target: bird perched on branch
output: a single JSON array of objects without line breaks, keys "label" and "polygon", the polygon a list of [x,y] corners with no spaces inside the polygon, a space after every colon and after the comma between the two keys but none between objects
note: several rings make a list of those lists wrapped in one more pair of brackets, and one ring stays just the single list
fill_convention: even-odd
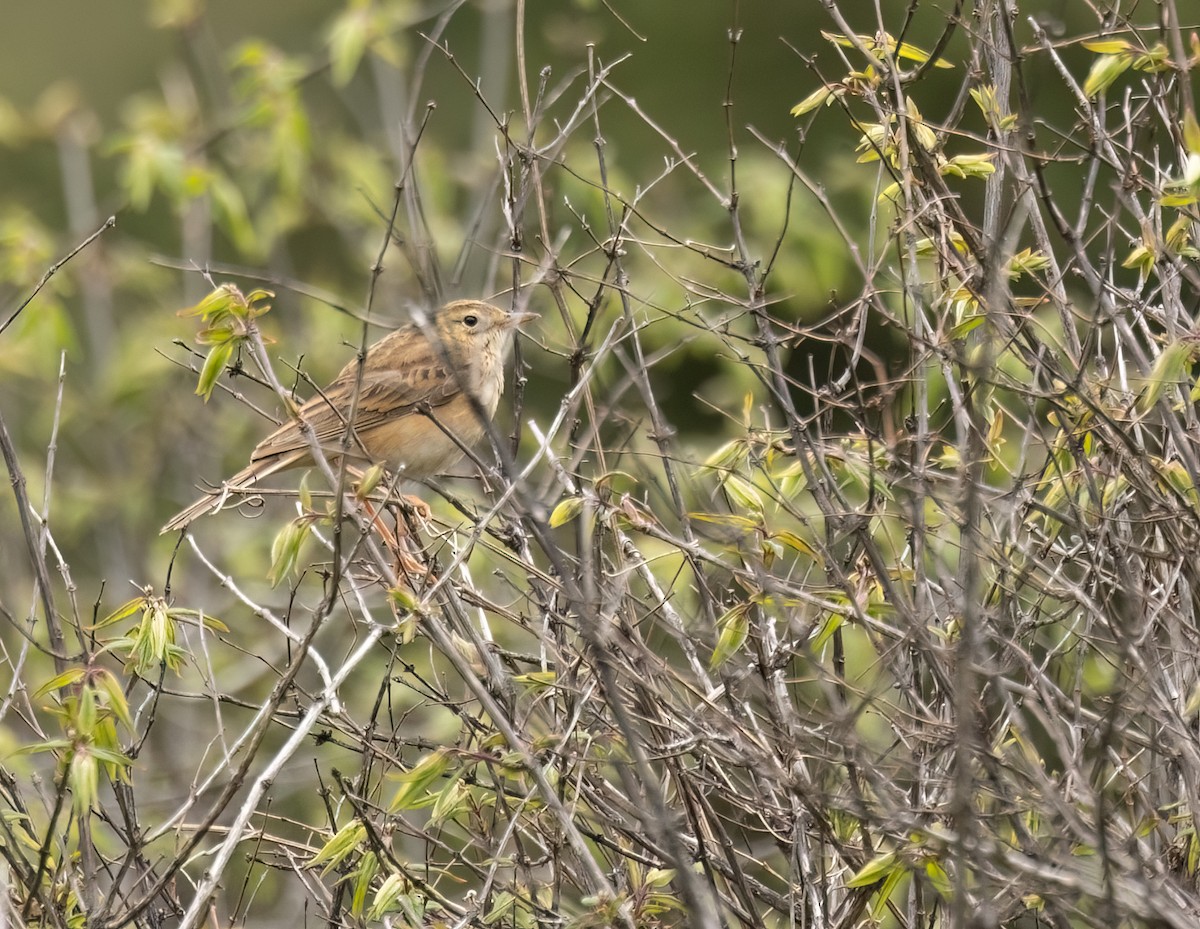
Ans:
[{"label": "bird perched on branch", "polygon": [[265,438],[252,452],[250,464],[213,491],[175,515],[163,528],[163,533],[186,527],[195,519],[220,507],[230,493],[251,491],[257,481],[279,471],[313,464],[310,443],[300,425],[307,422],[320,448],[334,462],[340,457],[356,389],[357,399],[347,457],[357,463],[381,463],[407,477],[417,480],[444,474],[486,430],[481,414],[491,419],[503,391],[505,358],[516,328],[537,315],[524,312],[511,313],[479,300],[458,300],[440,307],[423,326],[412,323],[388,334],[367,349],[359,387],[359,361],[350,361],[328,387],[302,405],[294,418]]}]

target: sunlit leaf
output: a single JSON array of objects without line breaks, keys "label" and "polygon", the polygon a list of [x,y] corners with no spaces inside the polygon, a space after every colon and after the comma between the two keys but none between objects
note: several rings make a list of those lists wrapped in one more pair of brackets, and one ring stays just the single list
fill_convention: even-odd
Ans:
[{"label": "sunlit leaf", "polygon": [[559,502],[551,513],[548,521],[551,528],[557,528],[575,519],[583,509],[585,501],[582,497],[574,496],[565,498]]},{"label": "sunlit leaf", "polygon": [[1087,50],[1104,55],[1111,55],[1137,51],[1135,47],[1125,40],[1113,38],[1086,40],[1080,44]]},{"label": "sunlit leaf", "polygon": [[798,117],[818,108],[822,105],[830,103],[834,98],[834,92],[831,87],[825,86],[818,89],[807,96],[791,109],[791,115]]},{"label": "sunlit leaf", "polygon": [[[896,55],[901,58],[923,64],[930,60],[931,54],[915,46],[905,42],[901,42],[896,45]],[[953,64],[939,57],[933,60],[933,67],[941,69],[953,69]]]},{"label": "sunlit leaf", "polygon": [[944,163],[939,169],[939,173],[966,178],[985,178],[995,173],[996,168],[993,162],[996,153],[979,153],[955,156]]},{"label": "sunlit leaf", "polygon": [[1123,73],[1131,67],[1133,60],[1129,55],[1124,53],[1117,55],[1102,55],[1094,62],[1084,83],[1084,94],[1089,97],[1093,97],[1108,89]]}]

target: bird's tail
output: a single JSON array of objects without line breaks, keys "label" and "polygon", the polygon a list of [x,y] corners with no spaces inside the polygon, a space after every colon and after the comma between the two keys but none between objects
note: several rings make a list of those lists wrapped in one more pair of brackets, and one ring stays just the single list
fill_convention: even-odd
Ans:
[{"label": "bird's tail", "polygon": [[281,456],[277,458],[255,461],[224,482],[220,488],[209,493],[200,498],[171,518],[159,532],[163,534],[185,528],[196,519],[218,509],[232,496],[236,496],[252,492],[258,480],[294,464],[294,456]]}]

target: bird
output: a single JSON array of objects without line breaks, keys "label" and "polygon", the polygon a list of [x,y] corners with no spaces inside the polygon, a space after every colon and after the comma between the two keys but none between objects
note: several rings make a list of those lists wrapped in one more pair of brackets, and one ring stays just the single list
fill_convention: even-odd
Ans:
[{"label": "bird", "polygon": [[353,463],[383,464],[407,478],[419,480],[443,474],[461,458],[464,447],[479,442],[487,428],[480,412],[492,419],[503,391],[505,359],[517,328],[538,315],[531,312],[510,312],[480,300],[454,300],[433,312],[424,326],[412,322],[384,336],[367,349],[359,383],[359,361],[351,360],[327,387],[303,404],[293,417],[257,444],[246,467],[170,519],[160,532],[165,533],[185,528],[196,519],[219,508],[231,492],[248,492],[256,482],[279,471],[313,465],[311,449],[300,422],[308,423],[320,447],[334,463],[340,457],[355,394],[353,429],[346,454]]}]

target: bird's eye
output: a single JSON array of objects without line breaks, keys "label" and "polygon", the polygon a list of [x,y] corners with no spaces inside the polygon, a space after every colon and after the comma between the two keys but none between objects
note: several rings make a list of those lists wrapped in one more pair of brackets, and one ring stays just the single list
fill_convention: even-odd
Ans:
[{"label": "bird's eye", "polygon": [[463,318],[464,324],[470,328],[474,328],[478,323],[478,317],[474,315],[468,315]]}]

